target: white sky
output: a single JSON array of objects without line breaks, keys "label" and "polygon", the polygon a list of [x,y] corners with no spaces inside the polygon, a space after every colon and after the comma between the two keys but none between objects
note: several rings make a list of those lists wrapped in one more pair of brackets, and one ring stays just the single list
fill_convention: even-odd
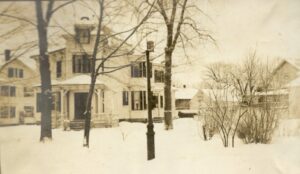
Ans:
[{"label": "white sky", "polygon": [[[211,43],[199,43],[193,48],[187,50],[189,57],[189,64],[176,68],[173,76],[175,80],[179,80],[187,84],[191,84],[197,82],[201,79],[201,73],[203,66],[210,62],[217,61],[222,61],[237,62],[251,51],[256,50],[262,58],[278,58],[276,57],[295,59],[300,59],[300,0],[203,0],[197,2],[199,6],[209,17],[202,15],[196,16],[196,20],[198,20],[205,29],[209,30],[217,42],[217,47]],[[179,64],[186,64],[187,60],[183,56],[182,50],[178,49],[174,56],[176,60],[173,62],[179,62]],[[63,17],[62,14],[58,20],[64,20],[67,24],[69,19],[67,15],[72,18],[74,14],[64,12]],[[30,2],[23,6],[27,11],[34,11],[34,3]],[[10,44],[6,43],[0,43],[1,51],[16,41],[10,40]],[[155,51],[160,52],[163,47],[158,47]],[[24,38],[31,39],[29,38],[24,35]],[[80,12],[85,14],[85,11]],[[164,30],[163,26],[161,29]],[[159,36],[154,37],[159,38]]]}]

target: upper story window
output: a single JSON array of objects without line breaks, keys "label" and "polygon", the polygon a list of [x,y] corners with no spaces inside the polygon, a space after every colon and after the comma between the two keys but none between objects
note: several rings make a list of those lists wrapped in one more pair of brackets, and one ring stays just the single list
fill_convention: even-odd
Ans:
[{"label": "upper story window", "polygon": [[15,97],[16,95],[16,87],[14,86],[0,86],[0,96]]},{"label": "upper story window", "polygon": [[62,61],[57,61],[56,64],[56,77],[59,78],[62,76]]},{"label": "upper story window", "polygon": [[158,83],[163,83],[164,81],[164,71],[162,70],[155,70],[154,75],[154,81]]},{"label": "upper story window", "polygon": [[86,44],[90,43],[90,35],[91,37],[90,33],[90,29],[78,29],[77,27],[76,32],[76,36],[77,42],[82,44]]},{"label": "upper story window", "polygon": [[73,62],[72,60],[73,66],[73,73],[90,73],[91,71],[91,61],[88,55],[73,55]]},{"label": "upper story window", "polygon": [[[147,73],[146,66],[146,62],[139,62],[137,63],[133,63],[131,67],[131,77],[146,77],[146,71]],[[150,71],[151,73],[152,71],[152,65],[150,62]],[[150,77],[152,77],[152,72],[150,75]]]},{"label": "upper story window", "polygon": [[8,77],[11,78],[23,78],[24,76],[24,74],[23,69],[13,68],[8,68]]}]

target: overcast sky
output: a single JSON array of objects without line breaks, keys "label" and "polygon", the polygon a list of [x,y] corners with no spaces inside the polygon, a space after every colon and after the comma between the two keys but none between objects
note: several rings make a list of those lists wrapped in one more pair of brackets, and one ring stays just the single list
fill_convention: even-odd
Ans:
[{"label": "overcast sky", "polygon": [[[199,46],[199,47],[192,56],[195,60],[192,64],[192,68],[184,68],[190,72],[180,75],[174,75],[186,80],[187,83],[195,82],[199,79],[191,75],[201,74],[200,67],[208,62],[222,60],[232,62],[236,62],[243,58],[251,51],[256,50],[261,58],[279,58],[300,59],[300,0],[207,0],[201,5],[209,17],[205,23],[212,33],[217,42],[217,47],[211,45]],[[202,16],[201,20],[206,20]]]},{"label": "overcast sky", "polygon": [[[183,65],[175,69],[174,80],[180,80],[188,84],[198,82],[201,78],[201,74],[204,65],[210,62],[219,61],[224,61],[235,62],[239,61],[251,51],[256,50],[262,58],[277,58],[277,57],[293,59],[300,59],[300,0],[202,0],[198,0],[198,4],[207,16],[203,15],[196,16],[196,20],[199,20],[204,29],[209,30],[216,41],[216,45],[204,42],[196,44],[194,48],[188,49],[189,60],[187,65]],[[180,48],[174,56],[184,64],[186,59],[182,59],[182,50]],[[34,11],[34,7],[32,2],[24,6],[24,9],[32,9],[29,11]],[[7,48],[8,44],[0,43],[2,50]],[[70,12],[63,15],[73,15]],[[64,16],[65,21],[69,19]],[[9,43],[13,43],[11,39]]]}]

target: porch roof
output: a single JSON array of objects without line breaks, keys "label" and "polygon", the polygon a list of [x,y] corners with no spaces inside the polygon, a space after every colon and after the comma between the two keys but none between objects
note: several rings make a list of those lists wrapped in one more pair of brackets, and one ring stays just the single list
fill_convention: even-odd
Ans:
[{"label": "porch roof", "polygon": [[[60,86],[77,85],[90,85],[91,83],[91,77],[89,75],[81,74],[83,75],[78,75],[65,80],[60,81],[56,80],[52,80],[52,84],[50,85],[55,86]],[[96,80],[95,85],[104,85],[104,83],[102,81]],[[41,86],[41,84],[37,84],[39,85],[34,85],[37,87]]]}]

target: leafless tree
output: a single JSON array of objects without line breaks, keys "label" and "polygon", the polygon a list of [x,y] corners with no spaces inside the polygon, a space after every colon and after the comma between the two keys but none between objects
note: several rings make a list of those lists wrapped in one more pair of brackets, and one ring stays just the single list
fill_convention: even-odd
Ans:
[{"label": "leafless tree", "polygon": [[[14,20],[17,20],[36,27],[38,35],[39,58],[41,85],[41,99],[42,104],[41,113],[41,128],[40,141],[44,141],[47,139],[52,139],[51,116],[51,104],[52,100],[51,87],[51,80],[49,67],[48,42],[48,28],[52,17],[55,12],[61,8],[73,2],[75,0],[65,1],[67,2],[58,3],[55,7],[55,0],[51,0],[42,2],[41,0],[36,0],[35,3],[36,19],[36,23],[30,19],[15,15],[19,12],[15,11],[14,15],[8,14],[10,6],[1,12],[0,16]],[[13,31],[8,31],[9,34]]]},{"label": "leafless tree", "polygon": [[207,106],[203,108],[206,110],[205,114],[206,119],[205,125],[210,128],[209,132],[214,130],[212,129],[217,129],[221,137],[224,147],[229,147],[229,141],[230,135],[232,140],[232,147],[234,147],[234,140],[235,134],[241,119],[246,111],[240,105],[236,94],[237,92],[230,83],[231,79],[229,73],[232,69],[228,66],[223,64],[213,64],[207,68],[207,73],[208,81],[206,85],[207,89],[206,95],[207,95],[206,99],[202,102]]},{"label": "leafless tree", "polygon": [[[260,59],[258,57],[256,52],[252,52],[241,62],[243,63],[230,66],[217,64],[212,65],[208,69],[208,77],[213,83],[222,84],[221,87],[217,85],[211,86],[214,89],[218,89],[225,90],[229,88],[235,91],[234,94],[236,98],[236,112],[233,120],[234,126],[229,130],[233,129],[232,136],[232,146],[234,146],[234,140],[236,132],[238,137],[242,139],[247,143],[266,143],[270,142],[273,132],[277,125],[279,115],[284,109],[283,105],[284,96],[281,95],[279,86],[273,84],[276,84],[272,78],[272,73],[274,69],[273,64],[268,62],[264,62]],[[220,113],[222,109],[218,109]]]},{"label": "leafless tree", "polygon": [[[126,64],[118,66],[110,67],[105,66],[105,64],[108,60],[121,58],[132,54],[136,46],[132,46],[132,48],[128,49],[129,47],[127,42],[138,30],[149,17],[152,12],[153,5],[148,8],[143,8],[140,10],[145,10],[146,14],[139,20],[137,25],[129,29],[116,32],[106,32],[105,29],[111,24],[119,17],[122,15],[122,9],[129,6],[128,1],[115,2],[115,1],[96,0],[97,7],[92,7],[88,4],[83,2],[88,8],[92,10],[97,17],[96,25],[96,31],[95,40],[93,44],[92,54],[90,59],[91,61],[91,84],[89,90],[84,117],[85,115],[84,140],[84,146],[89,148],[89,139],[91,124],[91,120],[92,100],[94,93],[95,83],[99,75],[109,74],[122,69],[127,68],[131,66],[131,64]],[[119,36],[124,36],[125,34],[125,39],[119,40],[113,45],[108,45],[109,41]],[[101,58],[97,57],[101,51]],[[136,61],[142,58],[143,57],[138,57]],[[84,53],[87,54],[87,52]]]},{"label": "leafless tree", "polygon": [[[193,32],[197,34],[197,38],[206,40],[209,39],[214,40],[206,30],[200,29],[198,23],[191,16],[189,12],[192,9],[199,12],[203,12],[196,6],[194,0],[157,0],[154,6],[155,12],[164,20],[161,24],[165,26],[166,30],[166,43],[164,52],[165,54],[165,67],[164,65],[165,73],[165,81],[164,94],[165,98],[164,113],[165,129],[168,130],[173,128],[172,119],[172,94],[171,90],[172,82],[172,63],[173,53],[179,42],[185,50],[185,44],[191,44],[192,39],[189,33]],[[151,5],[153,1],[149,0],[144,0],[147,4]]]}]

